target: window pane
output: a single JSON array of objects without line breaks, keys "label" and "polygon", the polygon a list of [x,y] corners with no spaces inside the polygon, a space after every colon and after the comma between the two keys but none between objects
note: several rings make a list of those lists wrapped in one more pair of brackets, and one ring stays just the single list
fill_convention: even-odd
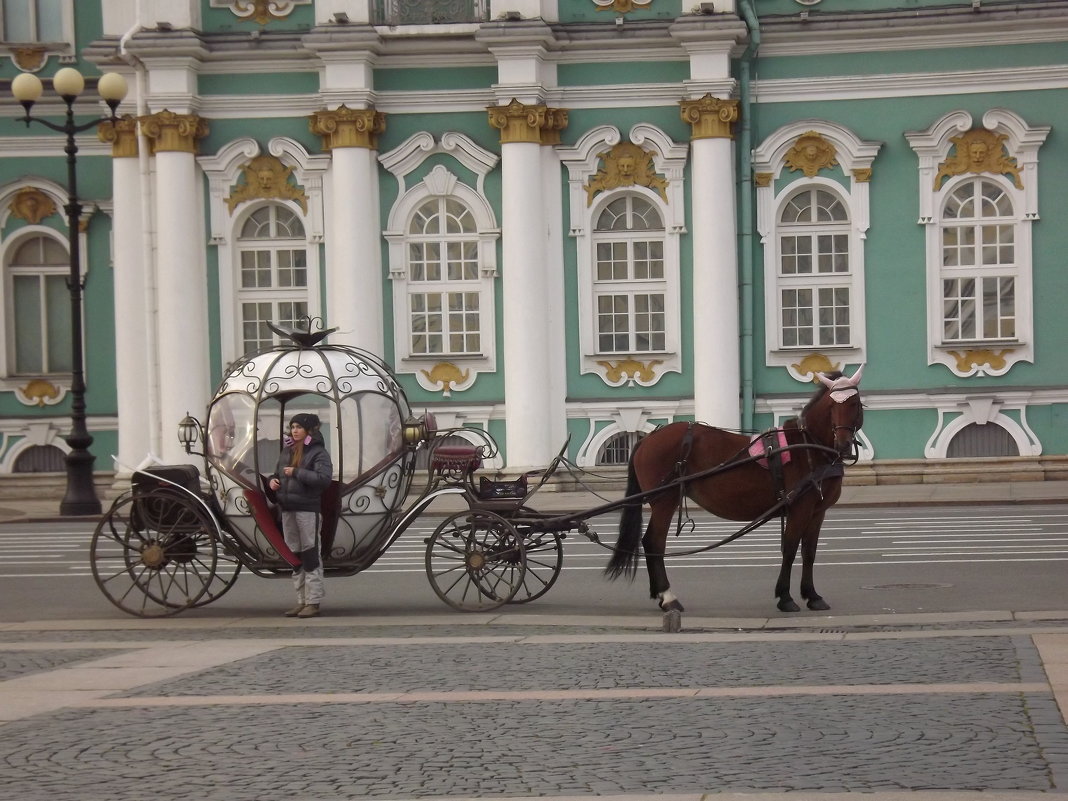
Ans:
[{"label": "window pane", "polygon": [[14,328],[15,346],[15,369],[18,374],[45,373],[43,354],[45,328],[42,304],[42,277],[34,275],[15,275],[12,280],[13,302],[15,322]]},{"label": "window pane", "polygon": [[45,278],[46,314],[47,361],[45,368],[47,372],[68,372],[72,370],[72,344],[71,299],[65,276],[48,274]]}]

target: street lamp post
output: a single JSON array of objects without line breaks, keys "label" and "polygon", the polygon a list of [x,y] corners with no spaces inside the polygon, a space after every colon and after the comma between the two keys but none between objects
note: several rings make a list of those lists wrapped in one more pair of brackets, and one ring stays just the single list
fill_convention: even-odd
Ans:
[{"label": "street lamp post", "polygon": [[[71,305],[72,355],[71,398],[71,432],[65,439],[70,449],[66,457],[67,489],[60,506],[60,514],[73,516],[98,514],[103,510],[93,482],[93,463],[95,458],[88,449],[93,441],[86,424],[85,384],[84,380],[82,319],[84,282],[80,270],[79,226],[82,206],[78,198],[76,167],[77,148],[75,134],[92,128],[105,120],[99,119],[79,124],[75,123],[73,105],[85,86],[84,77],[74,68],[62,68],[55,75],[51,84],[66,106],[64,123],[59,124],[30,115],[31,108],[43,92],[42,81],[31,73],[22,73],[11,82],[12,93],[26,111],[21,119],[29,127],[33,121],[66,136],[68,202],[64,207],[68,220],[70,271],[67,281]],[[98,92],[111,110],[110,122],[117,121],[116,110],[127,91],[125,78],[116,73],[107,73],[98,80]]]}]

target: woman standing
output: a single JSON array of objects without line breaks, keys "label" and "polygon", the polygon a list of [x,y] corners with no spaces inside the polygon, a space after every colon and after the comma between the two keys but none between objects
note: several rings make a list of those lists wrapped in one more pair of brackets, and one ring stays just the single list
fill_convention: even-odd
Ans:
[{"label": "woman standing", "polygon": [[300,565],[294,568],[294,584],[298,604],[284,614],[288,617],[308,618],[318,616],[325,591],[319,541],[321,498],[332,479],[332,463],[320,431],[320,421],[317,415],[310,413],[298,413],[291,418],[289,436],[284,438],[284,445],[276,469],[269,482],[270,489],[274,491],[281,511],[282,529],[286,544],[300,560]]}]

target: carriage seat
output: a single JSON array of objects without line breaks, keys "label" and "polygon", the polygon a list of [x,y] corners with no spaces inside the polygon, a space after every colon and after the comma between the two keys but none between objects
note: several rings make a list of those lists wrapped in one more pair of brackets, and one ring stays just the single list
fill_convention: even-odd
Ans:
[{"label": "carriage seat", "polygon": [[455,472],[470,474],[481,467],[482,463],[481,449],[476,446],[444,446],[433,449],[431,460],[431,467],[436,473]]},{"label": "carriage seat", "polygon": [[152,465],[137,471],[132,476],[131,483],[135,493],[149,492],[153,490],[177,486],[199,497],[203,497],[200,473],[197,466],[189,464],[178,465]]}]

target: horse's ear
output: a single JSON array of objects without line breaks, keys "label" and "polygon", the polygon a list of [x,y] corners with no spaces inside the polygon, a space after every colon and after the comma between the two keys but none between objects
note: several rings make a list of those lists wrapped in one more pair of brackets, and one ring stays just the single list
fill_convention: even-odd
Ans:
[{"label": "horse's ear", "polygon": [[824,374],[820,372],[816,372],[815,375],[822,385],[829,389],[833,388],[835,382],[827,378]]},{"label": "horse's ear", "polygon": [[860,382],[864,367],[864,364],[861,364],[851,378],[848,379],[848,385],[854,387],[858,386]]}]

